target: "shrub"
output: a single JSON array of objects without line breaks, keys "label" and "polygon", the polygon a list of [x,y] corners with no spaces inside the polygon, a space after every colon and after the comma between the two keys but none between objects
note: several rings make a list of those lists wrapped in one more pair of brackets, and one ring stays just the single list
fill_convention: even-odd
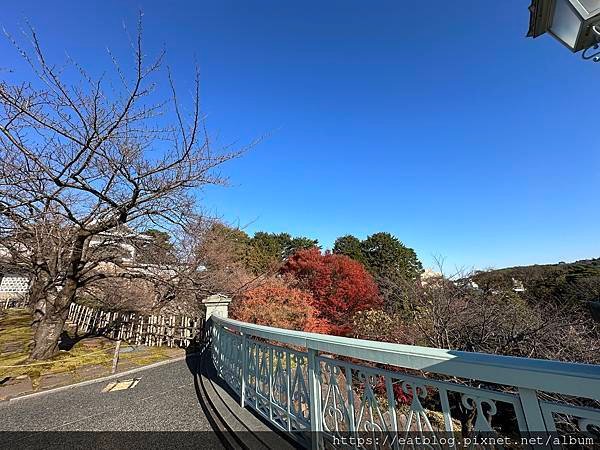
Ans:
[{"label": "shrub", "polygon": [[312,305],[313,299],[310,293],[289,286],[283,279],[271,278],[261,285],[245,292],[237,298],[232,309],[232,315],[236,320],[281,328],[324,333],[329,331],[328,323],[318,318]]},{"label": "shrub", "polygon": [[380,307],[381,303],[378,289],[372,277],[362,265],[347,256],[327,253],[323,254],[316,248],[312,248],[295,252],[286,262],[280,272],[290,277],[295,286],[312,294],[312,306],[316,309],[317,317],[331,324],[333,332],[337,334],[350,334],[352,323],[352,317],[359,311]]}]

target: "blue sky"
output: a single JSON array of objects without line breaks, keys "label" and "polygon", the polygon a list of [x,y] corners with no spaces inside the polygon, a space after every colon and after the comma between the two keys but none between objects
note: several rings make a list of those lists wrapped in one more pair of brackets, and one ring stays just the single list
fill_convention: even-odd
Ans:
[{"label": "blue sky", "polygon": [[[14,34],[27,18],[37,30],[50,56],[62,61],[65,49],[83,65],[100,74],[107,65],[106,46],[124,58],[128,49],[122,23],[134,27],[138,9],[143,9],[147,52],[156,53],[164,46],[178,86],[186,93],[192,78],[195,58],[202,71],[202,99],[210,130],[222,144],[245,144],[265,134],[266,138],[240,159],[222,168],[232,184],[229,188],[209,188],[202,200],[213,213],[253,230],[282,231],[314,237],[328,248],[339,235],[352,234],[362,238],[377,231],[390,231],[415,250],[426,266],[432,264],[433,254],[446,257],[446,267],[462,266],[479,268],[564,261],[600,256],[600,156],[595,140],[597,105],[594,83],[600,78],[600,65],[583,61],[547,36],[534,40],[524,38],[528,24],[528,0],[428,2],[380,1],[218,1],[57,1],[9,2],[3,6],[0,23]],[[0,43],[1,67],[23,67],[15,52],[4,42]]]}]

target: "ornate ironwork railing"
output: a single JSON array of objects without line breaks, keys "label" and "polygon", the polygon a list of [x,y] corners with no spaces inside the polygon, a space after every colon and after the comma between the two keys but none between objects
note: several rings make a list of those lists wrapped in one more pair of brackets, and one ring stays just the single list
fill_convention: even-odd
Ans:
[{"label": "ornate ironwork railing", "polygon": [[[600,366],[452,351],[432,348],[401,345],[293,331],[250,324],[212,316],[210,335],[213,360],[218,373],[240,397],[241,406],[249,406],[280,429],[312,442],[313,449],[331,442],[348,442],[349,437],[372,433],[388,437],[385,444],[377,439],[378,447],[403,448],[401,437],[439,438],[426,448],[444,448],[442,436],[490,435],[505,438],[504,443],[539,434],[586,437],[584,443],[600,442]],[[363,441],[355,439],[350,446],[360,447]]]}]

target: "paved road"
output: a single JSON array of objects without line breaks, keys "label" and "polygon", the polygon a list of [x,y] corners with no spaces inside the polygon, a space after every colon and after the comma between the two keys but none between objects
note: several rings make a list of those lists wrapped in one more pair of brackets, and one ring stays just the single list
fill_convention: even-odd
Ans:
[{"label": "paved road", "polygon": [[200,406],[194,385],[194,377],[185,360],[134,373],[125,378],[140,378],[139,383],[133,389],[104,393],[100,392],[110,381],[100,382],[59,392],[13,402],[0,402],[0,429],[6,431],[176,431],[208,431],[213,429]]},{"label": "paved road", "polygon": [[140,378],[139,384],[130,389],[105,393],[101,390],[114,380],[107,380],[44,395],[10,402],[0,402],[0,450],[40,449],[138,449],[188,448],[261,450],[270,449],[292,449],[294,445],[272,430],[249,411],[240,407],[237,401],[215,376],[214,369],[205,357],[191,356],[184,360],[140,371],[121,378]]}]

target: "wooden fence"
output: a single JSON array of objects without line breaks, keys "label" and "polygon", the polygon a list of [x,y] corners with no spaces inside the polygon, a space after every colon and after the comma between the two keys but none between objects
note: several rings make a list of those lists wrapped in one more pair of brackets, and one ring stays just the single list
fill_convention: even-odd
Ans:
[{"label": "wooden fence", "polygon": [[118,339],[126,341],[134,345],[162,346],[177,347],[187,347],[202,329],[204,320],[185,316],[142,315],[131,312],[115,312],[105,311],[74,303],[70,307],[68,319],[76,328],[78,332],[89,333],[96,333],[112,339]]},{"label": "wooden fence", "polygon": [[18,296],[0,295],[0,309],[19,308],[24,308],[28,306],[28,299],[23,296]]}]

